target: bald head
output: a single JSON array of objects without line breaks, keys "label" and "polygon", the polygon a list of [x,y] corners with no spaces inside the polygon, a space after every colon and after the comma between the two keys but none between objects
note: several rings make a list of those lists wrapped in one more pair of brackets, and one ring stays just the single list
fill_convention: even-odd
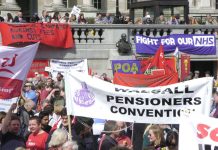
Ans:
[{"label": "bald head", "polygon": [[24,105],[24,106],[27,111],[31,111],[35,106],[35,103],[31,100],[26,100],[25,104]]}]

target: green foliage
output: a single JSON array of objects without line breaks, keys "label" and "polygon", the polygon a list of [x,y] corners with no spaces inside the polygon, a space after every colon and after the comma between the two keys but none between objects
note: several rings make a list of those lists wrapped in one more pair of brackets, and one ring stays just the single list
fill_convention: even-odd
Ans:
[{"label": "green foliage", "polygon": [[95,22],[95,18],[91,17],[86,17],[88,18],[85,18],[89,25],[90,24],[94,24]]}]

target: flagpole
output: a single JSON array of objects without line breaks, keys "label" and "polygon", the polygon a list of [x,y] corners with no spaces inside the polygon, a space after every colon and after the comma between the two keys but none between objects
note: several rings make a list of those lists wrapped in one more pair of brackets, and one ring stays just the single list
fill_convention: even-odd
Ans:
[{"label": "flagpole", "polygon": [[71,118],[69,114],[68,117],[68,125],[69,137],[69,141],[72,141],[72,136],[71,123]]},{"label": "flagpole", "polygon": [[133,146],[134,133],[134,123],[136,122],[133,122],[132,127],[132,129],[131,142]]}]

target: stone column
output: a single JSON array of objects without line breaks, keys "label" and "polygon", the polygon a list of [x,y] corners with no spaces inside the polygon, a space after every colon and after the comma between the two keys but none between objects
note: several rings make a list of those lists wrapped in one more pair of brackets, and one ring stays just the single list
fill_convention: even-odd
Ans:
[{"label": "stone column", "polygon": [[83,0],[83,4],[89,6],[93,7],[92,0]]},{"label": "stone column", "polygon": [[61,1],[63,0],[53,0],[53,2],[52,7],[55,8],[63,8],[64,6],[63,2]]},{"label": "stone column", "polygon": [[210,8],[211,6],[211,0],[201,0],[201,8]]},{"label": "stone column", "polygon": [[6,0],[5,4],[4,5],[9,8],[12,9],[12,8],[19,9],[21,8],[17,5],[17,4],[15,0]]},{"label": "stone column", "polygon": [[96,15],[97,10],[98,9],[94,8],[92,1],[93,0],[82,0],[82,5],[78,5],[79,8],[81,8],[82,12],[85,12],[85,16],[88,17],[95,17]]},{"label": "stone column", "polygon": [[53,4],[56,5],[63,5],[63,4],[62,0],[53,0]]}]

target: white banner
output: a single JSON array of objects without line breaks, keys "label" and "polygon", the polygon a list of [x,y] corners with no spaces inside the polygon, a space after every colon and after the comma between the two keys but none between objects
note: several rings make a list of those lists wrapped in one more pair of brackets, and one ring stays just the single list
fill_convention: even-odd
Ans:
[{"label": "white banner", "polygon": [[151,123],[174,124],[179,123],[180,114],[181,110],[185,110],[194,111],[201,114],[205,114],[209,115],[210,103],[212,92],[212,78],[202,78],[184,82],[167,86],[158,87],[150,88],[138,88],[126,87],[112,84],[96,78],[77,72],[68,72],[65,79],[66,99],[68,114],[79,116],[83,116],[102,119],[107,119],[131,122],[144,123]]},{"label": "white banner", "polygon": [[218,120],[215,118],[211,118],[207,116],[199,115],[192,115],[191,117],[185,118],[184,119],[180,125],[179,140],[179,150],[186,150],[190,148],[192,149],[190,150],[217,150],[218,148],[218,124]]},{"label": "white banner", "polygon": [[55,78],[56,78],[57,73],[59,72],[63,74],[64,74],[65,71],[70,70],[75,70],[81,72],[82,72],[88,75],[88,68],[87,59],[75,60],[65,60],[51,59],[50,62],[50,71],[52,75],[53,80]]},{"label": "white banner", "polygon": [[26,76],[31,66],[33,60],[37,51],[39,44],[40,43],[37,43],[32,45],[20,48],[11,47],[3,46],[0,47],[0,111],[7,111],[12,103],[16,102],[18,97],[20,96],[22,86],[23,82],[26,78]]},{"label": "white banner", "polygon": [[73,6],[71,13],[72,14],[76,15],[77,19],[79,17],[81,10],[81,9],[76,6]]}]

